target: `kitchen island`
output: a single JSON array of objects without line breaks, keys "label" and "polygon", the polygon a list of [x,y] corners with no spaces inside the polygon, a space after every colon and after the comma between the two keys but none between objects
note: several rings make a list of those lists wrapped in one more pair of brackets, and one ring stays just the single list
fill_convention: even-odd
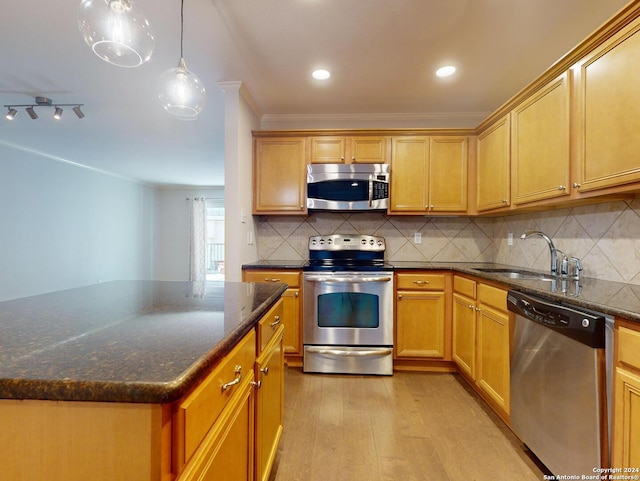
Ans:
[{"label": "kitchen island", "polygon": [[[13,480],[104,479],[174,480],[188,460],[184,450],[175,443],[187,444],[192,428],[185,420],[186,402],[198,405],[189,397],[229,360],[247,365],[238,380],[238,390],[251,388],[256,351],[256,327],[261,319],[270,312],[286,288],[285,284],[163,282],[150,281],[117,281],[4,302],[0,303],[0,437],[3,448],[0,458],[3,476]],[[235,394],[232,384],[216,402],[223,407]],[[248,411],[253,430],[253,395],[249,393]],[[230,372],[221,374],[234,381],[234,365]],[[213,392],[221,393],[216,385]]]}]

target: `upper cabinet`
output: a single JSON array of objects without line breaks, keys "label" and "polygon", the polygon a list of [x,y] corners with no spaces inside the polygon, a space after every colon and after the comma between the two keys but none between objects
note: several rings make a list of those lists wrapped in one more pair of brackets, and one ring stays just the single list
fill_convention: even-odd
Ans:
[{"label": "upper cabinet", "polygon": [[363,136],[357,137],[337,136],[310,137],[310,163],[388,163],[388,138],[383,136]]},{"label": "upper cabinet", "polygon": [[429,137],[425,136],[406,136],[392,138],[391,170],[390,213],[410,214],[466,212],[467,206],[468,145],[468,138],[460,136]]},{"label": "upper cabinet", "polygon": [[640,135],[640,90],[637,85],[640,74],[640,21],[635,20],[590,53],[574,67],[576,78],[576,126],[577,154],[573,180],[580,193],[640,181]]},{"label": "upper cabinet", "polygon": [[570,157],[570,75],[568,71],[534,93],[511,111],[511,157],[512,179],[512,203],[518,204],[569,195]]},{"label": "upper cabinet", "polygon": [[510,118],[507,114],[486,128],[478,135],[477,148],[476,181],[476,207],[478,211],[482,211],[510,206]]},{"label": "upper cabinet", "polygon": [[254,139],[253,178],[253,214],[289,214],[298,215],[306,213],[306,139],[294,137],[267,137]]}]

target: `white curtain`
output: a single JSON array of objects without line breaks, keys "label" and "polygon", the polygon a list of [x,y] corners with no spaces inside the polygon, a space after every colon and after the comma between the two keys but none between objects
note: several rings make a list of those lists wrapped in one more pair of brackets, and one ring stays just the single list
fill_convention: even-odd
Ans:
[{"label": "white curtain", "polygon": [[195,198],[189,200],[190,223],[190,258],[189,281],[206,281],[206,203],[204,198]]}]

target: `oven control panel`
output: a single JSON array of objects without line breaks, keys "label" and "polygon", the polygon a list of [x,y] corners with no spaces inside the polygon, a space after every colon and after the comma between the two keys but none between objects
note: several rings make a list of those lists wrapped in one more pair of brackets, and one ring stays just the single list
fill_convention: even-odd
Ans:
[{"label": "oven control panel", "polygon": [[309,250],[322,251],[334,251],[349,250],[366,251],[383,252],[385,249],[385,241],[383,237],[367,235],[361,235],[357,234],[353,235],[334,234],[332,235],[327,235],[313,236],[309,238]]}]

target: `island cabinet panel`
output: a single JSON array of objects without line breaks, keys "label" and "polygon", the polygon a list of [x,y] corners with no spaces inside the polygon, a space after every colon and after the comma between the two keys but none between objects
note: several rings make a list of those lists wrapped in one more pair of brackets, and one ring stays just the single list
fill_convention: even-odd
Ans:
[{"label": "island cabinet panel", "polygon": [[520,204],[556,197],[569,195],[570,165],[570,73],[565,71],[561,76],[537,91],[515,108],[511,114],[511,154],[513,203]]},{"label": "island cabinet panel", "polygon": [[284,326],[280,325],[271,337],[268,344],[263,348],[256,362],[257,393],[256,398],[256,421],[255,480],[260,481],[268,481],[277,452],[278,445],[283,432],[284,414],[284,360],[283,337]]},{"label": "island cabinet panel", "polygon": [[396,359],[426,358],[439,359],[450,359],[449,347],[450,341],[450,326],[447,322],[448,312],[447,275],[439,273],[414,272],[410,273],[405,272],[396,274],[396,331],[395,354]]},{"label": "island cabinet panel", "polygon": [[302,314],[302,293],[301,280],[302,272],[294,270],[285,271],[287,270],[252,269],[243,271],[243,282],[281,282],[287,284],[288,288],[282,296],[283,304],[282,308],[281,321],[285,327],[284,336],[284,344],[285,354],[289,356],[301,356],[302,352],[301,330]]},{"label": "island cabinet panel", "polygon": [[175,453],[178,466],[184,465],[192,456],[222,411],[230,401],[237,390],[237,386],[242,380],[248,377],[253,378],[253,371],[256,354],[256,338],[255,331],[251,331],[224,359],[204,381],[183,401],[179,404],[175,416]]},{"label": "island cabinet panel", "polygon": [[168,406],[137,404],[27,400],[0,400],[0,478],[13,481],[32,481],[36,480],[59,481],[112,481],[118,479],[133,479],[141,481],[170,481],[171,477],[171,417]]},{"label": "island cabinet panel", "polygon": [[306,138],[258,138],[254,140],[253,177],[253,214],[289,214],[298,215],[306,213],[306,174],[305,170],[306,160]]},{"label": "island cabinet panel", "polygon": [[640,90],[637,85],[640,74],[640,20],[636,19],[588,55],[574,67],[577,80],[577,167],[574,179],[580,192],[640,182],[640,159],[638,155],[640,148],[640,112]]},{"label": "island cabinet panel", "polygon": [[507,114],[479,133],[477,143],[476,188],[476,207],[478,211],[483,211],[510,206],[510,116]]},{"label": "island cabinet panel", "polygon": [[614,415],[613,466],[618,468],[631,467],[640,467],[640,332],[637,327],[631,323],[627,323],[627,327],[616,327],[617,335],[616,345],[618,354],[614,380]]}]

